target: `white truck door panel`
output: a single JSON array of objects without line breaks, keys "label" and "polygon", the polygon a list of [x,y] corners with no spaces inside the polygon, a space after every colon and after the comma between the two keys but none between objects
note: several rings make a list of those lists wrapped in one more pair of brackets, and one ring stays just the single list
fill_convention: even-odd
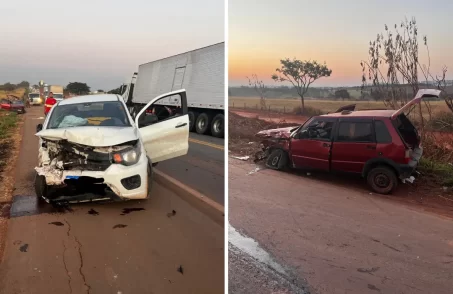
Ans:
[{"label": "white truck door panel", "polygon": [[176,91],[161,95],[151,101],[144,107],[140,111],[136,117],[135,120],[136,125],[139,126],[139,120],[142,115],[146,115],[145,113],[148,108],[155,104],[159,105],[158,101],[170,97],[181,97],[181,103],[182,115],[171,117],[167,119],[148,126],[142,127],[139,130],[143,144],[148,156],[154,164],[160,162],[187,154],[189,145],[188,141],[189,137],[189,118],[187,112],[187,99],[185,89]]}]

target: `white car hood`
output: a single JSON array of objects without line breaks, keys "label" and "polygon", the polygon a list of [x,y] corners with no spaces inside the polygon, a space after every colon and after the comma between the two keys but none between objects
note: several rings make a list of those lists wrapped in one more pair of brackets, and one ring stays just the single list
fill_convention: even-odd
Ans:
[{"label": "white car hood", "polygon": [[66,140],[70,142],[95,147],[105,147],[112,146],[139,139],[139,133],[137,128],[131,127],[109,127],[85,126],[80,127],[76,127],[56,129],[48,129],[40,131],[35,135],[41,138],[57,141],[60,140]]}]

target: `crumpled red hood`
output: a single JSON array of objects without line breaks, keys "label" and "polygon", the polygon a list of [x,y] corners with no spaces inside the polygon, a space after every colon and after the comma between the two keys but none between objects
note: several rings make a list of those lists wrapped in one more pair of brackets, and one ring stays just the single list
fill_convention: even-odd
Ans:
[{"label": "crumpled red hood", "polygon": [[294,126],[274,129],[264,130],[257,133],[256,136],[262,138],[269,138],[282,139],[286,139],[290,137],[291,131],[293,129],[299,127],[296,125]]}]

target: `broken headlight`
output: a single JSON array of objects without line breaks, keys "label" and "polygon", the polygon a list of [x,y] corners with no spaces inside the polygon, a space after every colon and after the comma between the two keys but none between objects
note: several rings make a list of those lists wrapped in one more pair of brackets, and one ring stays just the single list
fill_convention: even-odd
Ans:
[{"label": "broken headlight", "polygon": [[122,164],[127,166],[132,165],[137,163],[141,155],[141,149],[140,144],[137,144],[136,146],[122,150],[121,152],[113,153],[113,162],[116,163]]}]

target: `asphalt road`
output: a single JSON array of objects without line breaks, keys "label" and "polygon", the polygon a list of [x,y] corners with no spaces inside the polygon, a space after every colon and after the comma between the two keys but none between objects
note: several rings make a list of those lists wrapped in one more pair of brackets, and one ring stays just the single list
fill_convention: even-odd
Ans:
[{"label": "asphalt road", "polygon": [[42,121],[42,108],[31,108],[27,116],[23,131],[23,139],[16,172],[15,188],[10,221],[9,219],[5,252],[0,267],[0,293],[167,293],[223,293],[224,285],[224,229],[182,200],[171,191],[156,183],[153,188],[153,197],[146,201],[133,201],[114,203],[91,203],[75,205],[63,209],[50,206],[37,204],[33,189],[34,168],[37,162],[38,141],[34,135],[36,124]]},{"label": "asphalt road", "polygon": [[[390,201],[365,190],[327,181],[317,174],[305,175],[286,173],[267,169],[257,170],[255,165],[229,158],[229,222],[247,241],[234,241],[243,247],[238,252],[230,233],[229,287],[231,293],[304,293],[304,288],[315,293],[453,293],[453,220]],[[281,267],[284,273],[277,275],[273,271],[262,275],[262,270],[256,270],[256,261],[264,254],[253,248],[260,246],[268,255],[267,259]],[[251,256],[253,261],[248,261],[247,256]]]},{"label": "asphalt road", "polygon": [[189,144],[189,150],[187,155],[159,163],[156,168],[192,188],[209,197],[220,204],[224,205],[224,140],[213,137],[199,135],[195,133],[190,133]]}]

